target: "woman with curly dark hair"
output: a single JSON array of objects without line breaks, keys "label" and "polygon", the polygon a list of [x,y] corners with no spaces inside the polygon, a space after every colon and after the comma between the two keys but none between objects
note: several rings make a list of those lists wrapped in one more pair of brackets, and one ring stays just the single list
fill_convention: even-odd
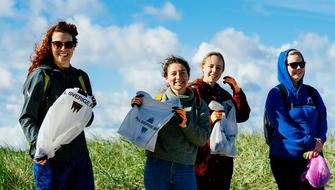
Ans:
[{"label": "woman with curly dark hair", "polygon": [[[182,107],[175,107],[175,114],[170,120],[158,133],[157,141],[153,152],[146,150],[145,154],[147,157],[144,174],[144,184],[146,190],[170,189],[181,190],[196,190],[196,180],[194,166],[198,146],[203,146],[208,140],[210,136],[210,129],[208,109],[205,101],[201,100],[201,105],[196,104],[197,100],[192,90],[187,88],[187,84],[189,80],[190,72],[190,68],[187,62],[183,58],[174,56],[169,56],[162,63],[163,70],[162,74],[166,81],[168,87],[161,96],[160,100],[163,102],[175,97],[179,98]],[[139,96],[132,98],[132,104],[142,105],[142,101]]]},{"label": "woman with curly dark hair", "polygon": [[[84,131],[81,132],[74,140],[58,149],[55,156],[52,158],[43,157],[38,159],[34,158],[39,130],[49,108],[66,89],[77,87],[82,89],[88,93],[92,98],[95,104],[96,104],[88,75],[84,71],[74,68],[70,63],[71,58],[77,44],[77,37],[78,33],[75,25],[64,21],[60,21],[48,30],[41,46],[36,43],[34,49],[35,56],[31,55],[30,59],[32,63],[29,69],[27,78],[24,84],[23,91],[25,101],[23,107],[19,120],[25,135],[31,146],[29,153],[34,160],[33,165],[34,172],[37,189],[94,189],[94,182],[92,165],[86,143]],[[93,120],[93,114],[91,118],[87,126],[91,124]]]}]

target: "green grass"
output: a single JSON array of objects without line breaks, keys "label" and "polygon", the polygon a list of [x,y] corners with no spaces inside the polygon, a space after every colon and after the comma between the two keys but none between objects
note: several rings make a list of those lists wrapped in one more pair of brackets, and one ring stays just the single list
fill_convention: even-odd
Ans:
[{"label": "green grass", "polygon": [[[135,146],[131,143],[123,138],[118,141],[108,140],[104,140],[97,137],[88,141],[88,145],[94,169],[94,174],[96,189],[127,189],[131,190],[136,189],[144,189],[143,182],[143,174],[145,162],[144,150]],[[235,143],[238,150],[238,154],[234,160],[234,172],[231,184],[231,189],[277,189],[270,167],[268,157],[268,146],[265,144],[263,134],[255,132],[251,134],[240,132]],[[36,189],[35,186],[32,166],[32,159],[28,156],[27,151],[16,151],[12,148],[0,147],[0,190],[15,189],[19,190],[24,189]],[[328,135],[328,139],[324,148],[324,155],[331,173],[334,173],[335,167],[335,149],[335,139],[333,135]],[[334,180],[332,176],[324,189],[335,189]]]}]

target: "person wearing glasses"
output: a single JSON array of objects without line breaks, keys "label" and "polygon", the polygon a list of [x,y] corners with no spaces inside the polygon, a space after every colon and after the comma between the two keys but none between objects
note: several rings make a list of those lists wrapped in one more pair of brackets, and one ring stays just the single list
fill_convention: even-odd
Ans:
[{"label": "person wearing glasses", "polygon": [[305,73],[305,67],[306,63],[302,55],[298,50],[293,49],[289,49],[280,53],[278,60],[278,81],[284,85],[287,91],[287,98],[284,99],[282,93],[278,87],[272,88],[268,94],[266,102],[266,112],[274,130],[272,137],[273,138],[270,149],[270,163],[272,171],[279,189],[314,189],[307,180],[301,182],[301,176],[307,170],[307,166],[310,159],[319,155],[323,155],[322,149],[326,140],[327,124],[327,117],[326,108],[320,95],[317,90],[311,87],[312,91],[307,90],[308,85],[304,85],[303,80]]},{"label": "person wearing glasses", "polygon": [[[40,47],[36,43],[34,49],[35,56],[31,55],[30,60],[32,64],[29,69],[27,77],[23,87],[24,103],[19,121],[22,127],[24,133],[31,146],[29,153],[33,158],[35,153],[37,138],[39,130],[48,109],[67,88],[83,87],[79,79],[82,76],[86,91],[92,98],[95,105],[96,103],[88,75],[83,71],[75,68],[69,63],[72,57],[77,43],[77,37],[78,33],[75,25],[64,21],[60,21],[49,29]],[[37,189],[94,189],[94,182],[92,164],[90,159],[85,137],[84,130],[70,143],[59,148],[53,158],[48,159],[45,156],[38,160],[34,159],[33,164],[34,175]],[[47,77],[49,77],[50,84],[45,89]],[[87,126],[91,125],[93,118],[93,114],[91,118]]]}]

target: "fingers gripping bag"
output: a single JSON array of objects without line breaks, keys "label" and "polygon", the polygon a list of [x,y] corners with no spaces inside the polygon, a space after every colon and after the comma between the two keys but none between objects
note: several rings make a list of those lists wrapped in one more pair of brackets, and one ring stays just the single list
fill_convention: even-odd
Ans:
[{"label": "fingers gripping bag", "polygon": [[236,121],[236,112],[235,107],[232,101],[230,100],[226,100],[228,101],[225,101],[221,104],[215,101],[211,101],[208,107],[212,110],[224,110],[224,113],[222,115],[222,119],[218,121],[214,124],[210,138],[210,144],[211,154],[218,154],[223,156],[234,157],[237,155],[237,151],[235,145],[235,140],[237,135],[238,127]]},{"label": "fingers gripping bag", "polygon": [[140,94],[144,95],[142,98],[142,105],[139,107],[136,105],[130,110],[126,116],[117,132],[118,133],[134,144],[140,147],[148,150],[154,152],[155,146],[157,140],[157,136],[159,131],[171,118],[175,114],[172,112],[173,108],[171,107],[181,107],[181,104],[179,98],[172,98],[164,102],[158,100],[154,100],[149,94],[143,91],[138,91],[136,95]]},{"label": "fingers gripping bag", "polygon": [[312,186],[316,188],[320,188],[326,185],[331,176],[331,174],[325,160],[322,156],[318,155],[317,157],[313,157],[309,162],[308,166],[307,166],[309,169],[303,173],[301,177],[301,181],[303,181],[307,179]]},{"label": "fingers gripping bag", "polygon": [[55,156],[55,152],[63,145],[68,144],[82,132],[88,123],[91,118],[92,114],[93,103],[90,96],[88,96],[85,92],[78,88],[69,88],[64,91],[61,95],[53,104],[49,109],[43,121],[39,131],[37,140],[35,158],[36,159],[40,158],[46,155],[49,159]]}]

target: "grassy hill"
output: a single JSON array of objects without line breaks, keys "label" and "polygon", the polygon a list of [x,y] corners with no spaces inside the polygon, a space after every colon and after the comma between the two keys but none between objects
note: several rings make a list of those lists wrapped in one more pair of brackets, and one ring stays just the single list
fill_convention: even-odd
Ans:
[{"label": "grassy hill", "polygon": [[[133,144],[122,138],[119,141],[107,140],[96,138],[88,141],[89,149],[94,169],[94,174],[96,189],[144,189],[143,182],[143,173],[145,161],[144,150],[133,145]],[[234,172],[231,187],[231,189],[277,189],[270,167],[268,157],[268,148],[264,141],[263,134],[255,132],[252,134],[242,133],[238,134],[236,145],[238,150],[238,154],[234,161]],[[0,147],[0,190],[15,189],[35,189],[34,179],[32,165],[32,161],[25,151],[14,151],[10,148]],[[332,175],[335,170],[334,164],[335,160],[334,152],[335,146],[334,136],[329,136],[324,148],[324,155]],[[334,178],[332,177],[324,189],[335,189],[335,185]]]}]

